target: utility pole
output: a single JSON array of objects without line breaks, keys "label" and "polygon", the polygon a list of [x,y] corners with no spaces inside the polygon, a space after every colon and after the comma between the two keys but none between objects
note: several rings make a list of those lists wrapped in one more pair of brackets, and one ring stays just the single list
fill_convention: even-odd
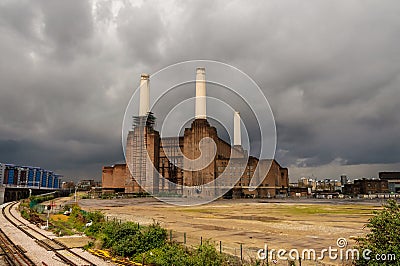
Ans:
[{"label": "utility pole", "polygon": [[51,207],[51,205],[47,205],[49,206],[46,206],[47,212],[47,217],[46,226],[46,230],[50,229],[49,228],[49,215]]},{"label": "utility pole", "polygon": [[75,203],[77,203],[77,192],[78,186],[75,186],[74,199]]}]

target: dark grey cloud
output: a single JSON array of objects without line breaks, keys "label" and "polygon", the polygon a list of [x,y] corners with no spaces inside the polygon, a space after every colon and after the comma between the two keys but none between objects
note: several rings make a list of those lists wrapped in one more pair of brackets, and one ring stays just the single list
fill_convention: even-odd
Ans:
[{"label": "dark grey cloud", "polygon": [[160,60],[164,54],[163,43],[164,39],[168,38],[168,32],[161,20],[160,14],[155,5],[149,2],[145,2],[141,7],[135,7],[128,4],[122,9],[121,9],[116,18],[117,30],[118,37],[121,41],[123,52],[126,57],[126,61],[129,65],[133,60],[136,63],[142,63],[151,65]]},{"label": "dark grey cloud", "polygon": [[35,11],[30,1],[14,1],[14,3],[10,3],[10,1],[2,1],[0,4],[0,21],[3,26],[4,24],[3,30],[11,34],[20,35],[21,37],[32,38],[33,24],[34,23]]},{"label": "dark grey cloud", "polygon": [[68,61],[72,60],[77,57],[85,56],[86,52],[90,54],[96,52],[96,51],[90,42],[93,32],[93,27],[92,10],[90,2],[77,0],[69,1],[53,1],[43,0],[38,2],[40,13],[42,17],[39,31],[46,37],[46,45],[50,48],[53,55],[57,59]]},{"label": "dark grey cloud", "polygon": [[[268,99],[276,118],[278,138],[277,157],[282,164],[291,167],[293,175],[321,175],[335,175],[330,166],[350,173],[376,175],[376,171],[390,164],[395,168],[400,162],[400,116],[398,110],[400,103],[400,53],[398,46],[400,35],[400,4],[395,1],[254,1],[250,4],[244,1],[219,2],[215,1],[56,1],[5,1],[0,2],[0,161],[45,166],[72,177],[101,177],[101,165],[123,160],[120,129],[125,108],[133,91],[138,85],[140,72],[152,73],[172,63],[193,59],[209,59],[222,61],[233,65],[248,73],[261,87]],[[357,165],[365,171],[355,171]]]}]

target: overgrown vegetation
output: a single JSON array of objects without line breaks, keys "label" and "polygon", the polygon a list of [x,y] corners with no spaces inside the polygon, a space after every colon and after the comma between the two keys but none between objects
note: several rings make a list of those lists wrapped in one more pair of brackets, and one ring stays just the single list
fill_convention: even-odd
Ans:
[{"label": "overgrown vegetation", "polygon": [[31,209],[32,207],[33,206],[40,203],[51,200],[55,198],[55,194],[48,194],[50,195],[40,196],[32,196],[29,198],[30,204]]},{"label": "overgrown vegetation", "polygon": [[21,211],[21,215],[24,219],[29,220],[30,218],[29,210],[28,212],[26,209],[22,209]]},{"label": "overgrown vegetation", "polygon": [[[136,223],[132,222],[105,221],[98,211],[91,219],[92,225],[84,230],[87,236],[91,236],[95,241],[88,247],[94,247],[109,250],[115,256],[127,257],[136,262],[154,265],[171,265],[180,266],[191,265],[195,266],[206,265],[214,266],[223,265],[239,265],[239,261],[232,257],[218,253],[213,245],[207,241],[202,245],[194,249],[186,249],[183,245],[173,242],[167,241],[167,230],[161,227],[158,223],[154,223],[148,226],[140,226]],[[90,212],[86,215],[93,215]]]},{"label": "overgrown vegetation", "polygon": [[210,242],[206,241],[204,244],[192,250],[186,250],[183,246],[176,243],[169,243],[162,246],[158,248],[152,249],[144,253],[138,255],[133,259],[138,262],[143,262],[153,265],[166,265],[187,266],[185,265],[194,266],[199,266],[208,265],[212,266],[225,265],[241,265],[238,259],[222,254],[218,253],[215,248]]},{"label": "overgrown vegetation", "polygon": [[365,237],[358,239],[360,254],[364,250],[370,249],[371,253],[367,254],[370,259],[366,259],[361,256],[359,260],[354,263],[357,265],[399,265],[400,255],[400,205],[394,200],[388,200],[384,206],[383,210],[374,212],[375,216],[369,219],[369,222],[366,226],[371,230]]},{"label": "overgrown vegetation", "polygon": [[36,200],[36,198],[34,202],[33,203],[31,199],[26,199],[22,200],[19,206],[19,209],[22,217],[27,220],[35,224],[42,222],[35,208],[33,208],[37,205]]},{"label": "overgrown vegetation", "polygon": [[120,223],[115,221],[110,222],[103,222],[99,223],[95,222],[90,227],[85,230],[85,233],[100,242],[96,243],[102,248],[108,249],[115,255],[126,257],[131,257],[149,250],[163,246],[166,242],[166,230],[162,228],[159,224],[155,224],[145,227],[139,227],[138,224],[131,222]]},{"label": "overgrown vegetation", "polygon": [[[64,210],[52,215],[50,221],[50,229],[59,235],[71,235],[75,233],[84,233],[94,240],[85,247],[106,250],[111,254],[116,257],[128,258],[133,261],[152,265],[199,266],[207,265],[212,266],[239,265],[243,265],[238,258],[228,255],[219,253],[210,241],[206,241],[201,245],[195,248],[189,248],[175,242],[168,241],[167,230],[161,227],[159,223],[154,223],[148,226],[139,226],[139,224],[132,222],[123,222],[115,220],[110,221],[106,220],[104,214],[99,211],[89,212],[85,212],[77,206],[65,206]],[[29,208],[32,204],[28,201],[22,201],[20,210],[25,219],[32,220],[28,217],[38,216],[34,209]],[[69,211],[69,216],[63,215],[64,211]]]}]

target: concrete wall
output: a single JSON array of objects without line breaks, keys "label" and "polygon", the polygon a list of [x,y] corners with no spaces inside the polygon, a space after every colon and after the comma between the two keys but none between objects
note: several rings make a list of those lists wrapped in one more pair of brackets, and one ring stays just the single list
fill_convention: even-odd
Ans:
[{"label": "concrete wall", "polygon": [[14,201],[26,198],[28,198],[31,190],[31,195],[38,195],[56,191],[60,195],[66,196],[70,193],[69,192],[68,190],[64,190],[44,189],[24,188],[10,187],[4,187],[0,186],[0,204],[7,202]]},{"label": "concrete wall", "polygon": [[3,204],[4,203],[5,191],[5,187],[2,187],[0,184],[0,204]]}]

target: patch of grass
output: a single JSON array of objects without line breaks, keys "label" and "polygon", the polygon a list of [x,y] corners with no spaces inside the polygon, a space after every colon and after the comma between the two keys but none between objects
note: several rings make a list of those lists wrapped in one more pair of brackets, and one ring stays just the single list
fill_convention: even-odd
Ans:
[{"label": "patch of grass", "polygon": [[52,225],[51,228],[53,232],[60,236],[69,235],[74,235],[76,232],[77,231],[73,229],[73,224],[67,220],[68,221],[56,220],[57,221],[53,220],[51,222]]},{"label": "patch of grass", "polygon": [[[50,220],[52,225],[51,227],[52,231],[59,235],[72,235],[78,233],[82,233],[90,228],[95,228],[98,223],[104,221],[104,216],[101,212],[97,211],[93,212],[86,212],[82,210],[77,206],[73,206],[71,214],[67,216],[63,214],[54,214],[50,216]],[[86,229],[86,223],[92,220],[93,226]]]},{"label": "patch of grass", "polygon": [[285,214],[300,215],[316,215],[325,214],[358,215],[372,215],[373,209],[360,208],[360,206],[349,206],[327,205],[286,205],[278,207],[280,208],[275,210]]},{"label": "patch of grass", "polygon": [[68,216],[61,214],[52,214],[54,215],[50,215],[50,219],[54,221],[64,221],[64,222],[68,220]]},{"label": "patch of grass", "polygon": [[30,215],[28,211],[26,209],[22,209],[20,213],[21,213],[21,215],[24,219],[29,220],[30,219]]},{"label": "patch of grass", "polygon": [[206,208],[200,207],[202,208],[176,208],[175,210],[183,212],[198,213],[210,214],[226,212],[226,210],[224,210],[213,208]]},{"label": "patch of grass", "polygon": [[19,207],[21,209],[25,208],[29,208],[29,201],[28,199],[25,199],[21,200]]}]

